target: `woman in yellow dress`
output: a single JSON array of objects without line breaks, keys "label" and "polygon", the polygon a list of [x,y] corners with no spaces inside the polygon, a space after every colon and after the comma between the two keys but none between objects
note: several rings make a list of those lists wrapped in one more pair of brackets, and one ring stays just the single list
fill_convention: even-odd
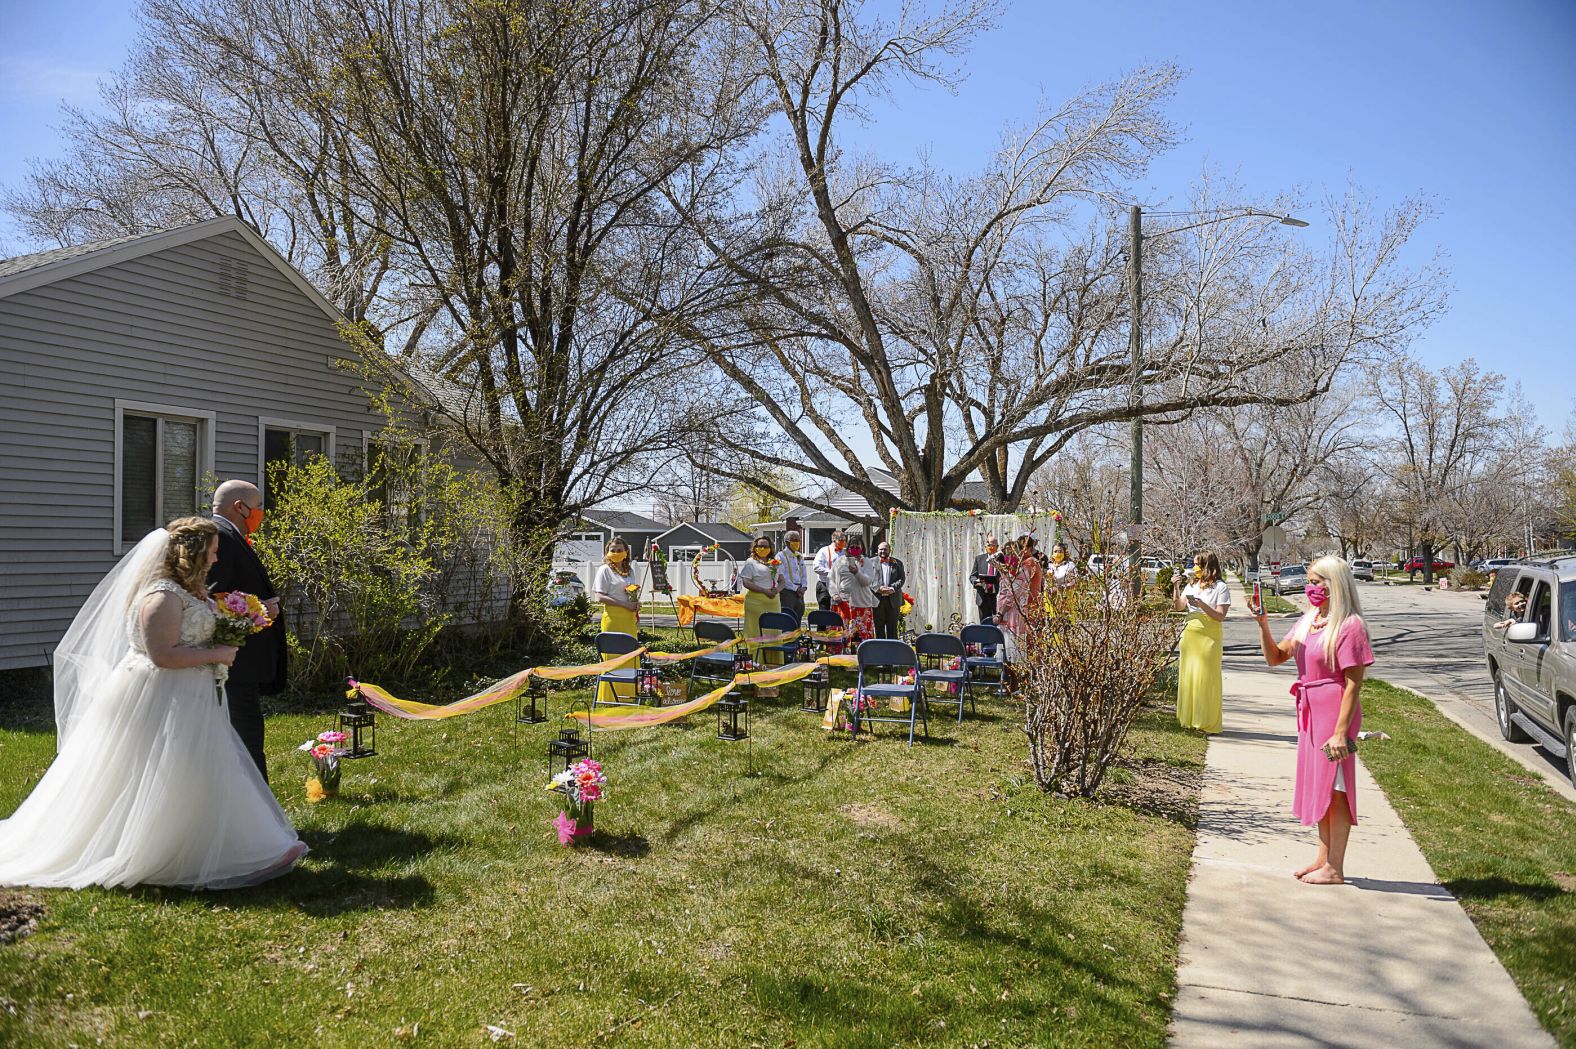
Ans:
[{"label": "woman in yellow dress", "polygon": [[[600,630],[607,632],[622,632],[638,637],[640,604],[637,590],[632,592],[629,588],[637,585],[630,562],[629,546],[621,537],[614,536],[606,548],[603,565],[596,572],[593,586],[594,598],[603,606]],[[598,702],[634,702],[634,686],[617,686],[604,682],[599,687]]]},{"label": "woman in yellow dress", "polygon": [[1230,589],[1220,577],[1219,559],[1214,552],[1206,551],[1196,555],[1190,580],[1184,588],[1180,578],[1173,584],[1173,609],[1189,612],[1181,638],[1178,674],[1177,715],[1181,726],[1215,734],[1222,730],[1222,623],[1230,607]]},{"label": "woman in yellow dress", "polygon": [[[739,569],[737,575],[744,592],[744,636],[748,638],[760,636],[759,618],[764,613],[781,611],[779,572],[774,560],[774,545],[767,535],[757,535],[752,542],[752,555]],[[763,663],[760,645],[750,645],[749,657],[759,664]]]}]

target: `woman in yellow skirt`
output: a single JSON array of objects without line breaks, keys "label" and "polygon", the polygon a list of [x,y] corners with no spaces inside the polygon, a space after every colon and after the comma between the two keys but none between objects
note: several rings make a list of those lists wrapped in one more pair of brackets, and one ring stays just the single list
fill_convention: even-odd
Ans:
[{"label": "woman in yellow skirt", "polygon": [[[638,637],[640,603],[638,599],[638,588],[631,565],[628,544],[620,537],[615,536],[606,547],[603,565],[596,572],[593,588],[595,598],[603,607],[600,629],[605,632],[622,632]],[[597,702],[633,702],[635,698],[634,685],[614,685],[604,681],[599,687]]]},{"label": "woman in yellow skirt", "polygon": [[1173,609],[1189,612],[1181,638],[1178,674],[1177,714],[1181,726],[1218,734],[1222,728],[1222,623],[1230,606],[1230,589],[1220,577],[1219,559],[1214,552],[1206,551],[1196,556],[1190,580],[1184,588],[1182,579],[1176,580],[1173,587]]},{"label": "woman in yellow skirt", "polygon": [[[759,618],[764,613],[781,611],[779,566],[774,557],[774,545],[767,535],[757,535],[752,543],[752,555],[738,570],[738,579],[744,593],[744,636],[748,638],[760,636]],[[760,644],[749,647],[749,657],[759,664],[763,664]]]}]

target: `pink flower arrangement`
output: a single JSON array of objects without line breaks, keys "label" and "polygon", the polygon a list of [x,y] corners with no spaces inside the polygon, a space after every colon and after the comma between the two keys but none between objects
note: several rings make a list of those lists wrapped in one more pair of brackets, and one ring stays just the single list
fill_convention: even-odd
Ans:
[{"label": "pink flower arrangement", "polygon": [[546,789],[560,792],[563,796],[563,808],[553,822],[560,844],[566,845],[589,836],[593,829],[593,804],[604,797],[607,780],[600,763],[590,759],[583,759],[552,778]]}]

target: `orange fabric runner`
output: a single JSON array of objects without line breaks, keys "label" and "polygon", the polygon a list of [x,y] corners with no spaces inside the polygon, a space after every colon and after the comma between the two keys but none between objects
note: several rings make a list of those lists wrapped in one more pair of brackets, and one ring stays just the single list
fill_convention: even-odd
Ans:
[{"label": "orange fabric runner", "polygon": [[722,617],[738,619],[744,616],[744,599],[742,595],[719,599],[692,595],[676,595],[675,600],[677,608],[677,618],[679,626],[687,626],[692,624],[698,612]]}]

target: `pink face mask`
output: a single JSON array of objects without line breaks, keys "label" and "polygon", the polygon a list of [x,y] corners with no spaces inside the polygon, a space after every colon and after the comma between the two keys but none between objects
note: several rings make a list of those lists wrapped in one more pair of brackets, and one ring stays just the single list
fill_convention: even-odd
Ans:
[{"label": "pink face mask", "polygon": [[1325,606],[1329,596],[1328,588],[1324,585],[1310,584],[1305,585],[1305,595],[1310,604],[1315,608]]}]

